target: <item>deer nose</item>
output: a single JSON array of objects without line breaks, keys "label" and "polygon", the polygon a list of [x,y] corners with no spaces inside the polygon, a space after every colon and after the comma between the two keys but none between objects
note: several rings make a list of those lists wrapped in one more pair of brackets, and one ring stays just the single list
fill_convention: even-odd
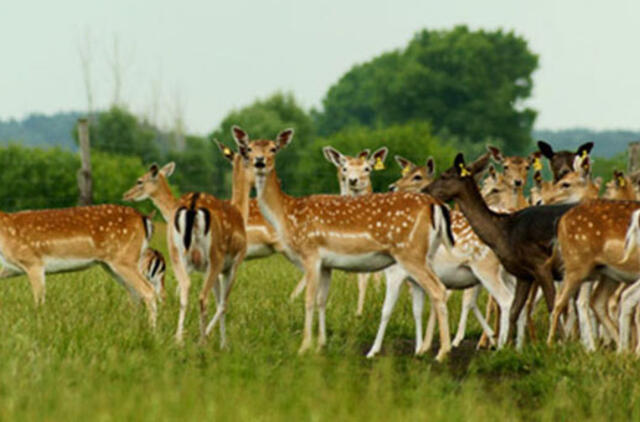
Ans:
[{"label": "deer nose", "polygon": [[397,186],[395,184],[391,184],[390,186],[389,184],[389,191],[391,192],[395,192],[397,190]]},{"label": "deer nose", "polygon": [[264,157],[258,157],[255,159],[254,166],[257,168],[264,168],[265,166]]},{"label": "deer nose", "polygon": [[355,186],[357,184],[358,180],[359,179],[349,179],[349,183],[351,186]]},{"label": "deer nose", "polygon": [[522,186],[523,183],[522,180],[515,180],[514,184],[515,184],[516,187],[518,187]]}]

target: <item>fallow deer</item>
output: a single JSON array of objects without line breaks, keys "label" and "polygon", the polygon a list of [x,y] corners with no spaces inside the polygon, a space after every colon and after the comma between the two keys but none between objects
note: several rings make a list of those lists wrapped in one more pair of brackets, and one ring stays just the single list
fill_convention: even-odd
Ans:
[{"label": "fallow deer", "polygon": [[[498,341],[498,348],[506,342],[509,310],[513,295],[500,276],[500,265],[494,254],[475,235],[462,214],[454,209],[451,213],[451,226],[456,245],[450,250],[440,247],[432,258],[432,265],[436,274],[448,289],[464,289],[462,310],[458,329],[452,345],[457,346],[463,340],[469,311],[473,311],[485,332],[491,340],[494,334],[483,317],[476,304],[480,284],[484,285],[492,295],[496,296],[502,308],[504,319]],[[405,158],[396,156],[396,160],[402,168],[402,177],[389,187],[394,191],[418,193],[434,180],[435,164],[433,158],[428,159],[425,166],[418,167]],[[380,325],[374,344],[367,356],[372,357],[380,350],[386,326],[395,305],[401,285],[407,274],[400,268],[394,266],[386,269],[387,288]],[[420,326],[424,292],[416,287],[412,289],[416,327]],[[417,339],[417,353],[420,349],[429,350],[435,321],[431,312],[423,347],[418,347],[421,341]],[[415,306],[420,306],[416,311]]]},{"label": "fallow deer", "polygon": [[637,200],[637,193],[631,180],[631,178],[627,177],[623,172],[616,169],[613,173],[613,177],[605,186],[605,192],[603,197],[608,199],[623,200]]},{"label": "fallow deer", "polygon": [[499,149],[493,146],[486,147],[495,161],[502,165],[503,171],[502,176],[506,184],[510,185],[514,192],[513,193],[514,202],[511,204],[500,204],[516,210],[525,208],[528,204],[524,194],[524,188],[526,184],[530,167],[534,157],[509,156],[505,157]]},{"label": "fallow deer", "polygon": [[146,248],[143,253],[140,259],[139,266],[141,272],[154,287],[157,297],[162,300],[165,295],[165,281],[166,263],[162,253],[152,248]]},{"label": "fallow deer", "polygon": [[557,251],[561,253],[564,266],[563,286],[555,302],[547,344],[552,344],[557,328],[559,315],[567,305],[569,299],[574,295],[577,288],[587,279],[593,279],[602,275],[615,282],[634,283],[623,292],[619,321],[619,336],[614,325],[611,321],[602,321],[618,344],[618,351],[625,351],[628,346],[628,335],[630,315],[637,303],[637,297],[640,286],[636,282],[640,277],[640,256],[628,256],[628,260],[622,260],[625,256],[625,240],[633,212],[640,209],[640,202],[630,201],[615,201],[604,199],[582,202],[564,215],[560,220],[557,231]]},{"label": "fallow deer", "polygon": [[[139,178],[134,186],[124,194],[124,199],[130,201],[141,201],[149,198],[159,210],[167,223],[167,242],[172,265],[180,290],[180,307],[176,338],[179,343],[183,342],[184,323],[188,302],[188,296],[191,282],[189,272],[198,271],[205,273],[204,283],[199,296],[200,310],[200,329],[201,341],[204,341],[216,324],[220,324],[220,343],[223,348],[226,343],[225,315],[228,296],[236,276],[236,270],[246,254],[246,237],[243,218],[248,212],[248,191],[242,183],[233,184],[232,201],[222,201],[204,193],[188,193],[179,198],[174,198],[167,181],[176,167],[172,161],[160,169],[156,164],[151,165],[149,171]],[[206,320],[209,295],[212,289],[216,297],[217,305],[216,312],[208,324]],[[243,157],[237,156],[239,177],[243,177]]]},{"label": "fallow deer", "polygon": [[552,173],[553,173],[553,181],[556,182],[567,173],[571,172],[574,161],[576,156],[584,156],[589,154],[594,146],[593,142],[588,142],[580,146],[575,153],[570,151],[554,151],[551,145],[541,140],[537,144],[542,155],[546,157],[549,161]]},{"label": "fallow deer", "polygon": [[445,302],[446,289],[434,274],[428,263],[428,255],[433,252],[443,238],[452,243],[451,237],[440,233],[449,233],[448,210],[444,204],[427,195],[404,193],[374,194],[354,197],[318,195],[296,198],[286,195],[281,189],[275,170],[275,155],[292,141],[293,129],[281,131],[275,140],[254,140],[246,145],[247,156],[254,168],[256,190],[261,211],[279,234],[287,252],[304,268],[307,285],[306,289],[304,335],[299,352],[305,352],[312,344],[313,313],[317,301],[319,320],[318,347],[326,344],[325,311],[332,269],[360,272],[378,271],[397,263],[409,272],[413,280],[428,292],[434,305],[440,327],[441,346],[436,359],[443,360],[451,348],[450,343],[447,310]]},{"label": "fallow deer", "polygon": [[505,270],[517,278],[516,290],[510,313],[509,339],[528,296],[531,285],[534,281],[542,287],[545,299],[550,312],[553,305],[555,292],[553,281],[554,269],[549,260],[552,254],[552,247],[555,234],[555,227],[559,218],[570,209],[572,205],[530,207],[511,214],[495,213],[487,207],[472,176],[476,171],[475,165],[468,168],[461,153],[455,158],[453,167],[441,174],[439,178],[427,187],[424,191],[443,201],[455,200],[474,231],[482,241],[492,249],[499,259]]},{"label": "fallow deer", "polygon": [[148,309],[151,325],[155,328],[156,318],[156,297],[154,289],[141,273],[138,266],[141,255],[147,247],[152,231],[152,223],[147,217],[130,207],[114,205],[99,205],[57,209],[25,211],[13,213],[0,213],[0,261],[3,267],[0,278],[6,278],[26,274],[31,284],[36,306],[41,305],[45,302],[45,274],[80,270],[99,263],[106,269],[135,296],[141,297]]},{"label": "fallow deer", "polygon": [[[384,162],[389,150],[385,147],[381,147],[372,154],[368,149],[363,150],[355,157],[346,156],[330,146],[326,146],[323,149],[324,157],[337,168],[337,174],[341,195],[354,196],[364,195],[373,193],[373,191],[370,177],[373,170],[380,170],[384,169]],[[356,315],[361,316],[363,312],[367,286],[370,274],[364,273],[358,273],[358,297]],[[374,280],[380,282],[381,273],[373,273]],[[301,293],[304,286],[297,286],[295,291]],[[305,283],[303,278],[300,283]]]}]

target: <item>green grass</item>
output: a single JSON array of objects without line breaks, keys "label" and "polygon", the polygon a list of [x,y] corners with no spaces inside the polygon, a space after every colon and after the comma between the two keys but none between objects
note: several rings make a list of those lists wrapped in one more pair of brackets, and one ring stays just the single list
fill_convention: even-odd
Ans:
[{"label": "green grass", "polygon": [[[413,326],[408,295],[404,291],[387,333],[382,356],[371,361],[363,356],[375,337],[384,288],[370,288],[364,317],[355,318],[356,286],[354,275],[334,274],[328,309],[329,342],[325,351],[300,357],[296,353],[301,340],[303,309],[301,301],[290,304],[287,297],[301,274],[279,256],[243,264],[231,298],[227,322],[229,350],[219,351],[217,331],[206,346],[198,346],[198,317],[195,302],[202,278],[195,276],[184,347],[177,347],[172,340],[177,318],[174,278],[168,278],[168,298],[160,310],[157,333],[149,331],[144,308],[131,303],[125,290],[100,269],[47,277],[47,305],[34,311],[29,284],[24,277],[0,282],[0,420],[159,420],[171,419],[274,420],[348,420],[387,421],[391,419],[428,420],[599,420],[640,418],[640,365],[633,357],[620,357],[607,350],[589,356],[576,343],[549,349],[538,343],[523,351],[475,352],[470,340],[444,364],[435,363],[432,356],[413,358]],[[457,321],[459,299],[457,295],[450,308],[453,327]],[[470,334],[476,340],[480,330],[472,318]]]}]

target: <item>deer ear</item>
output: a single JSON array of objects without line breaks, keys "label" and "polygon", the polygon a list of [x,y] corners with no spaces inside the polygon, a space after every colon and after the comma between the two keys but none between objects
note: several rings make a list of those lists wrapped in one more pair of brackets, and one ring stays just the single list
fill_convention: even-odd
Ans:
[{"label": "deer ear", "polygon": [[369,149],[365,149],[359,153],[357,157],[361,159],[362,159],[366,160],[368,157],[370,153],[370,151]]},{"label": "deer ear", "polygon": [[468,165],[468,169],[474,176],[478,176],[482,174],[482,173],[486,168],[489,163],[491,153],[485,153],[474,161],[474,162]]},{"label": "deer ear", "polygon": [[149,171],[152,177],[155,178],[156,178],[159,172],[159,168],[157,164],[155,163],[154,163],[149,167]]},{"label": "deer ear", "polygon": [[323,153],[326,159],[337,167],[341,167],[344,162],[344,156],[338,151],[331,146],[327,146],[323,148]]},{"label": "deer ear", "polygon": [[435,173],[435,161],[433,157],[431,155],[426,161],[427,176],[429,177],[433,177]]},{"label": "deer ear", "polygon": [[233,162],[234,157],[235,153],[228,147],[217,140],[214,140],[214,141],[222,153],[223,155],[228,161]]},{"label": "deer ear", "polygon": [[490,164],[488,168],[489,177],[490,177],[495,180],[497,179],[497,174],[495,168],[493,164]]},{"label": "deer ear", "polygon": [[576,155],[580,156],[584,156],[589,154],[593,148],[594,144],[593,142],[587,142],[579,147],[576,153]]},{"label": "deer ear", "polygon": [[551,160],[554,155],[554,152],[552,146],[547,143],[541,140],[540,139],[537,143],[539,149],[543,156],[544,156],[550,160]]},{"label": "deer ear", "polygon": [[165,178],[169,178],[173,173],[175,169],[175,164],[174,162],[170,162],[163,166],[161,170],[160,168],[160,172]]},{"label": "deer ear", "polygon": [[239,126],[233,125],[231,129],[231,132],[232,136],[238,145],[248,145],[249,141],[249,135],[242,129]]},{"label": "deer ear", "polygon": [[415,165],[409,160],[401,156],[397,155],[394,158],[395,160],[402,169],[403,173],[408,172],[415,168]]},{"label": "deer ear", "polygon": [[463,154],[462,153],[458,153],[455,158],[454,161],[454,167],[459,177],[466,177],[471,175],[471,172],[467,168],[465,163]]},{"label": "deer ear", "polygon": [[369,161],[375,170],[385,170],[384,162],[388,153],[388,147],[382,147],[375,151],[372,155]]},{"label": "deer ear", "polygon": [[292,141],[294,133],[294,129],[290,128],[284,130],[279,133],[276,139],[276,143],[279,149],[285,148],[288,144]]},{"label": "deer ear", "polygon": [[496,161],[501,163],[504,159],[504,158],[499,148],[489,145],[488,144],[487,149],[491,154]]}]

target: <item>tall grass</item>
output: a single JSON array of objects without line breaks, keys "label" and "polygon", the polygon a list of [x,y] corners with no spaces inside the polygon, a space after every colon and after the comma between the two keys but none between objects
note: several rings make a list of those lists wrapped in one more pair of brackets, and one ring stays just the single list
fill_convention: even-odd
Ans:
[{"label": "tall grass", "polygon": [[[100,269],[47,277],[47,304],[34,311],[29,284],[24,277],[0,282],[0,420],[66,420],[73,419],[114,420],[216,419],[229,420],[351,420],[386,421],[392,419],[429,420],[474,420],[639,419],[640,413],[638,405],[640,365],[631,357],[622,357],[606,350],[587,355],[577,344],[563,345],[550,349],[538,344],[526,348],[520,355],[511,350],[496,352],[475,352],[470,340],[444,364],[434,363],[433,356],[413,358],[413,326],[408,295],[403,294],[388,331],[382,356],[370,361],[363,356],[375,337],[384,288],[370,288],[364,317],[355,317],[356,287],[354,275],[335,273],[328,308],[329,341],[325,351],[299,357],[296,352],[301,340],[303,309],[301,301],[290,304],[287,296],[301,274],[280,256],[244,264],[231,297],[227,321],[229,350],[219,351],[217,331],[205,346],[198,345],[198,323],[195,303],[201,279],[195,276],[184,347],[177,347],[173,340],[178,308],[174,292],[175,280],[168,278],[168,298],[160,310],[157,332],[149,331],[144,307],[134,305],[124,290]],[[459,300],[450,305],[452,322],[457,320]],[[472,320],[471,335],[477,339],[480,330]]]}]

